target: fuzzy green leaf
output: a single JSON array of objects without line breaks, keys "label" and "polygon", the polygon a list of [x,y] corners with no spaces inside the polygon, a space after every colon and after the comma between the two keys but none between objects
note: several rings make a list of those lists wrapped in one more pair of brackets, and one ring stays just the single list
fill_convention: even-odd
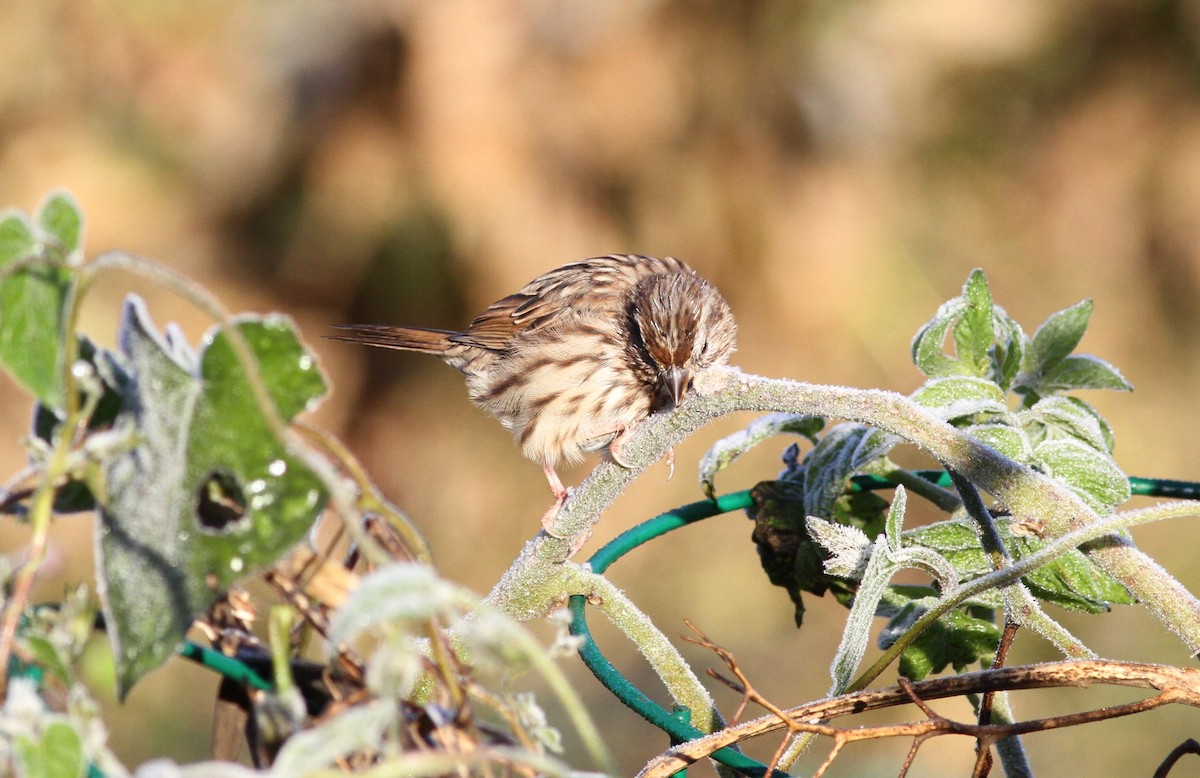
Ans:
[{"label": "fuzzy green leaf", "polygon": [[19,772],[24,778],[80,778],[85,774],[86,764],[81,736],[73,727],[64,721],[52,721],[37,740],[27,736],[16,738],[16,752],[22,768]]},{"label": "fuzzy green leaf", "polygon": [[1127,476],[1118,468],[1109,456],[1075,439],[1047,440],[1035,448],[1035,456],[1049,476],[1064,483],[1079,495],[1085,502],[1102,516],[1107,515],[1130,497],[1130,488]]},{"label": "fuzzy green leaf", "polygon": [[52,248],[64,260],[79,251],[82,245],[83,229],[83,217],[73,197],[66,192],[60,191],[51,194],[42,204],[37,215],[37,223],[49,239],[55,244]]},{"label": "fuzzy green leaf", "polygon": [[1043,395],[1087,389],[1108,389],[1120,391],[1130,391],[1134,388],[1120,373],[1116,368],[1107,362],[1091,355],[1073,355],[1065,358],[1046,371],[1036,385],[1037,394]]},{"label": "fuzzy green leaf", "polygon": [[1027,359],[1027,368],[1030,372],[1043,373],[1060,362],[1073,352],[1085,333],[1093,308],[1093,300],[1087,299],[1051,315],[1036,331],[1031,341]]},{"label": "fuzzy green leaf", "polygon": [[903,539],[905,546],[914,545],[925,547],[938,552],[949,561],[958,574],[960,581],[969,580],[991,571],[990,561],[983,551],[976,530],[971,522],[956,519],[938,522],[904,532]]},{"label": "fuzzy green leaf", "polygon": [[[1048,564],[1035,569],[1021,578],[1037,598],[1073,610],[1089,613],[1107,612],[1112,604],[1133,604],[1137,601],[1120,582],[1094,564],[1079,549],[1072,549]],[[1005,533],[1006,544],[1017,559],[1041,549],[1046,542],[1033,538],[1012,536]]]},{"label": "fuzzy green leaf", "polygon": [[1054,396],[1042,399],[1029,409],[1021,413],[1022,425],[1027,429],[1038,424],[1042,429],[1037,431],[1029,430],[1036,442],[1065,438],[1077,439],[1092,448],[1110,454],[1112,446],[1111,432],[1093,409],[1069,397]]},{"label": "fuzzy green leaf", "polygon": [[[1095,565],[1079,550],[1073,549],[1028,573],[1021,579],[1038,598],[1075,610],[1094,613],[1103,611],[1111,604],[1131,604],[1131,597],[1122,585]],[[906,531],[903,536],[904,546],[917,545],[935,550],[950,561],[963,582],[992,571],[991,562],[982,549],[973,526],[967,521],[949,520]],[[1011,535],[1012,520],[1000,519],[996,523],[1005,546],[1014,559],[1019,559],[1042,548],[1046,542],[1032,537]]]},{"label": "fuzzy green leaf", "polygon": [[0,268],[12,262],[34,254],[36,250],[36,240],[34,236],[33,229],[24,215],[13,209],[0,213]]},{"label": "fuzzy green leaf", "polygon": [[965,433],[980,442],[994,449],[1005,456],[1018,462],[1028,463],[1033,455],[1033,450],[1025,434],[1021,429],[1007,424],[997,423],[987,423],[969,427],[964,430]]},{"label": "fuzzy green leaf", "polygon": [[[976,616],[967,610],[955,609],[945,614],[926,629],[902,652],[899,663],[899,674],[911,680],[917,681],[942,671],[949,665],[959,672],[982,660],[990,660],[999,644],[1001,631],[994,621]],[[911,614],[903,614],[903,618],[911,618]]]},{"label": "fuzzy green leaf", "polygon": [[993,304],[986,277],[981,269],[974,269],[963,288],[964,312],[954,328],[953,333],[957,356],[965,363],[970,375],[982,377],[988,376],[991,369],[990,350],[996,338],[993,316]]},{"label": "fuzzy green leaf", "polygon": [[959,359],[950,357],[944,353],[946,336],[951,326],[955,324],[966,305],[960,297],[943,303],[930,321],[923,325],[914,338],[912,345],[913,362],[924,375],[933,378],[967,373]]},{"label": "fuzzy green leaf", "polygon": [[[62,314],[70,277],[66,270],[46,263],[28,266],[5,277],[0,284],[0,365],[41,402],[57,406],[62,400],[59,357],[62,337]],[[37,255],[37,241],[33,229],[23,215],[9,211],[0,218],[0,270],[23,258]]]},{"label": "fuzzy green leaf", "polygon": [[932,379],[911,396],[914,401],[933,410],[942,418],[948,421],[970,417],[980,414],[999,414],[1007,411],[1005,393],[994,382],[971,376],[952,376]]},{"label": "fuzzy green leaf", "polygon": [[885,521],[885,538],[890,549],[894,552],[899,550],[901,545],[901,534],[907,502],[907,494],[903,485],[898,485],[895,491],[893,501],[888,511]]},{"label": "fuzzy green leaf", "polygon": [[[319,480],[275,439],[259,409],[223,331],[208,337],[198,358],[172,327],[163,338],[153,327],[140,300],[128,301],[120,335],[122,367],[132,382],[116,424],[132,424],[138,432],[138,445],[104,463],[109,499],[100,514],[99,564],[103,581],[104,607],[122,694],[170,654],[190,624],[230,584],[277,560],[304,537],[327,499]],[[269,392],[284,420],[316,401],[325,384],[284,317],[244,318],[236,322],[257,360]]]}]

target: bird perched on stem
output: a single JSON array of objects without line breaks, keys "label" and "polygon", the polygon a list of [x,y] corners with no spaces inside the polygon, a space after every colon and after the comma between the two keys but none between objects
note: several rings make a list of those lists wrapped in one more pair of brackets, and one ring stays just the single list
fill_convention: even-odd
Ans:
[{"label": "bird perched on stem", "polygon": [[542,517],[543,528],[552,536],[551,524],[568,495],[555,469],[559,461],[578,462],[585,453],[607,448],[611,459],[622,465],[620,446],[629,430],[652,413],[680,405],[698,373],[726,363],[735,348],[736,325],[729,307],[717,289],[678,259],[616,254],[573,262],[539,276],[518,291],[493,303],[463,331],[380,325],[342,325],[335,339],[406,351],[434,353],[466,376],[470,399],[509,429],[527,457],[542,466],[556,500]]}]

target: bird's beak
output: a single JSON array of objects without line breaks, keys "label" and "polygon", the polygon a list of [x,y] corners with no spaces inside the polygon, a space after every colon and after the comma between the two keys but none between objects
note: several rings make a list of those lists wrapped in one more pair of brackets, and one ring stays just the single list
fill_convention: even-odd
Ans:
[{"label": "bird's beak", "polygon": [[690,386],[692,377],[690,371],[680,367],[671,367],[662,373],[662,384],[672,401],[673,407],[678,407],[684,395]]}]

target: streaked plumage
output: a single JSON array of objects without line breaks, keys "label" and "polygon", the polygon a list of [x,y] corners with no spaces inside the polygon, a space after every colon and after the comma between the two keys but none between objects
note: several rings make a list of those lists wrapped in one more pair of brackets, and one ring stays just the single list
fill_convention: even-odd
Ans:
[{"label": "streaked plumage", "polygon": [[678,259],[609,254],[568,264],[539,276],[516,293],[495,302],[462,332],[381,325],[345,325],[336,339],[401,350],[435,353],[466,376],[470,398],[511,431],[527,457],[543,465],[557,502],[542,520],[547,527],[566,495],[554,467],[561,461],[578,462],[585,453],[608,448],[618,463],[621,435],[653,412],[682,402],[696,372],[726,363],[735,347],[736,326],[730,308],[717,290]]}]

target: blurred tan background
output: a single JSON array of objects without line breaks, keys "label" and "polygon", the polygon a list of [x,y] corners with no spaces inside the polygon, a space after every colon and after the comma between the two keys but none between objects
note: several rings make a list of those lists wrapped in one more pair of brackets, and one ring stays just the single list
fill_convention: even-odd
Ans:
[{"label": "blurred tan background", "polygon": [[[978,265],[986,268],[995,297],[1031,332],[1050,312],[1094,296],[1097,313],[1083,348],[1113,361],[1138,388],[1134,395],[1089,394],[1118,430],[1117,459],[1131,474],[1200,479],[1193,448],[1200,316],[1200,2],[1012,0],[742,1],[440,0],[436,2],[309,2],[9,0],[0,5],[0,205],[31,210],[50,188],[69,188],[88,215],[87,253],[117,248],[138,252],[193,276],[236,310],[283,311],[295,317],[335,386],[314,420],[340,433],[427,534],[442,573],[485,593],[536,528],[549,496],[543,477],[495,422],[470,406],[459,375],[430,357],[377,352],[320,340],[330,324],[353,321],[461,327],[487,304],[543,271],[573,259],[614,251],[679,255],[723,289],[741,323],[737,364],[755,373],[909,392],[921,381],[907,354],[911,335]],[[756,684],[781,706],[823,696],[844,610],[812,600],[805,630],[795,631],[787,598],[764,581],[744,517],[729,515],[639,549],[611,573],[671,636],[690,618],[737,655]],[[190,761],[206,756],[212,677],[176,661],[147,680],[110,718],[116,750],[131,765],[159,755]],[[1197,713],[1184,709],[1030,739],[1029,749],[1044,774],[1146,775],[1175,744],[1196,731]],[[678,451],[676,477],[654,468],[607,515],[589,549],[640,519],[696,498],[695,460],[716,438],[749,422],[748,416],[713,425]],[[1062,617],[1102,655],[1189,664],[1184,651],[1137,608],[1099,617]],[[85,331],[111,344],[121,298],[131,289],[146,295],[159,322],[178,320],[197,339],[209,322],[171,296],[124,276],[100,285],[86,308]],[[570,667],[630,773],[667,742],[603,695],[585,670]],[[89,517],[60,520],[44,598],[91,574]],[[1140,528],[1138,541],[1194,589],[1200,588],[1190,524]],[[3,473],[21,468],[29,399],[0,381]],[[834,775],[894,775],[907,743],[851,747]],[[918,775],[965,775],[969,742],[929,743],[913,768]],[[718,484],[728,491],[775,474],[784,440],[740,461]],[[1063,712],[1110,699],[1097,692],[1016,700],[1020,715]],[[616,663],[656,695],[659,688],[615,634],[598,635]],[[1016,660],[1054,658],[1038,637],[1021,635]],[[2,550],[16,554],[26,537],[6,524]],[[699,669],[717,662],[688,648]],[[103,650],[92,659],[103,688]],[[563,476],[577,484],[586,466]],[[716,690],[731,711],[735,695]]]}]

